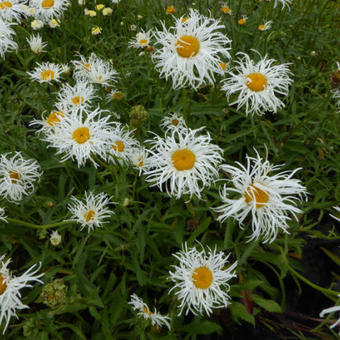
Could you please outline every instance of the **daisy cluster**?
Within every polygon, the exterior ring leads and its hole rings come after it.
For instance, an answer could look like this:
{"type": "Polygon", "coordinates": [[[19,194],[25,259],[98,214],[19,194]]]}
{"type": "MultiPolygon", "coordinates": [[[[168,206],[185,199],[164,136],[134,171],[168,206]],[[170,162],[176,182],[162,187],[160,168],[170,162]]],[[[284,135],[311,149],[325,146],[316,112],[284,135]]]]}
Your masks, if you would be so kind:
{"type": "MultiPolygon", "coordinates": [[[[299,204],[307,199],[307,189],[295,175],[302,169],[286,170],[284,164],[274,165],[268,159],[268,150],[264,158],[256,148],[251,155],[245,155],[244,162],[232,163],[223,156],[224,151],[213,139],[213,135],[205,127],[193,128],[180,112],[167,112],[158,124],[162,133],[148,132],[148,137],[143,140],[136,130],[115,119],[111,111],[103,108],[103,102],[113,100],[121,95],[118,90],[120,77],[112,60],[107,60],[93,52],[85,55],[79,53],[66,64],[43,61],[27,72],[27,77],[49,91],[53,109],[43,112],[29,123],[45,146],[53,150],[54,156],[60,163],[74,162],[79,170],[89,164],[98,169],[135,169],[136,178],[140,176],[152,192],[156,188],[171,199],[183,200],[187,204],[192,200],[212,202],[207,190],[221,184],[217,196],[218,203],[209,210],[221,225],[230,219],[236,220],[241,229],[250,229],[247,242],[274,243],[280,232],[288,234],[293,219],[298,223],[303,211],[299,204]],[[107,92],[106,99],[102,96],[103,90],[107,92]]],[[[289,88],[293,82],[289,63],[280,63],[253,50],[258,61],[254,61],[249,54],[233,50],[231,41],[225,34],[225,25],[219,20],[191,8],[187,14],[177,18],[175,6],[169,6],[166,10],[172,21],[172,27],[161,21],[160,28],[139,31],[126,45],[150,57],[159,76],[172,84],[173,89],[190,88],[196,91],[205,86],[215,86],[218,82],[231,104],[246,114],[260,115],[284,109],[284,100],[289,94],[289,88]]],[[[237,261],[230,263],[231,255],[218,250],[217,244],[212,247],[196,242],[194,246],[184,242],[181,249],[173,254],[174,261],[167,278],[173,284],[168,293],[173,294],[178,306],[178,314],[211,315],[215,309],[228,307],[231,302],[230,284],[241,270],[237,261]]],[[[48,23],[51,28],[58,26],[69,5],[68,0],[12,0],[0,1],[0,52],[2,59],[9,51],[18,49],[13,26],[32,16],[31,28],[36,29],[48,23]]],[[[34,195],[45,172],[37,160],[20,151],[0,154],[0,198],[17,205],[34,195]]],[[[90,234],[114,219],[114,198],[105,192],[89,191],[68,197],[68,218],[60,223],[75,223],[90,234]]],[[[31,286],[29,282],[41,283],[40,264],[32,266],[20,276],[14,276],[8,268],[10,261],[3,254],[0,258],[0,325],[4,320],[4,333],[16,311],[28,308],[21,300],[20,290],[31,286]]],[[[161,314],[133,292],[128,303],[137,315],[152,326],[171,328],[172,321],[169,315],[161,314]]],[[[33,53],[37,54],[46,51],[47,45],[38,34],[26,39],[33,53]]],[[[84,15],[95,18],[97,11],[110,16],[109,8],[97,3],[93,9],[84,8],[84,15]]],[[[50,236],[50,242],[55,248],[62,243],[61,235],[55,229],[50,236]]],[[[0,208],[0,224],[16,221],[7,215],[4,208],[0,208]]],[[[275,0],[273,7],[290,7],[292,0],[275,0]]],[[[226,2],[221,7],[222,15],[234,15],[226,2]]],[[[272,21],[257,26],[259,31],[270,30],[272,21]]],[[[245,25],[249,17],[243,15],[238,21],[238,25],[245,25]]],[[[102,28],[95,27],[91,34],[100,35],[102,28]]],[[[335,99],[339,98],[338,88],[332,90],[335,99]]],[[[331,308],[323,311],[322,315],[339,309],[331,308]]],[[[335,212],[339,212],[339,207],[334,207],[335,212]]]]}

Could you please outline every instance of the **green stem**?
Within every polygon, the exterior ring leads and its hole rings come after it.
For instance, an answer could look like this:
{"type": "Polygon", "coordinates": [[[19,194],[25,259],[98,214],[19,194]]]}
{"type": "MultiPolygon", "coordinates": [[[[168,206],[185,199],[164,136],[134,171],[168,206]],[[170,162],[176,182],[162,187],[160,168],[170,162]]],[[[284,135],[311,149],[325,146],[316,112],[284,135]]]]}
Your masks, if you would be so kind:
{"type": "Polygon", "coordinates": [[[73,223],[73,222],[69,220],[65,220],[60,222],[54,223],[53,224],[39,225],[27,222],[12,218],[6,218],[7,221],[11,223],[17,224],[28,227],[34,229],[47,229],[60,226],[67,224],[73,223]]]}
{"type": "Polygon", "coordinates": [[[330,289],[323,288],[315,284],[307,279],[302,275],[296,271],[287,263],[288,269],[288,270],[302,281],[311,287],[323,293],[329,297],[338,297],[338,295],[339,293],[334,291],[330,289]]]}

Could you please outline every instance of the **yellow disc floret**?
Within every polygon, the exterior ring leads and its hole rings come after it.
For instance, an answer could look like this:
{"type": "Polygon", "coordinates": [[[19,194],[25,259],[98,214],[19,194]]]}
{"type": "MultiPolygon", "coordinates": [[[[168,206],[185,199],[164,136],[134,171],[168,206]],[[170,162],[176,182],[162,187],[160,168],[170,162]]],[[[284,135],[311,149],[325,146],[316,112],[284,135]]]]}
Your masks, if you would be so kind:
{"type": "Polygon", "coordinates": [[[42,80],[53,80],[55,77],[55,72],[52,70],[44,70],[40,75],[42,80]]]}
{"type": "Polygon", "coordinates": [[[259,188],[254,185],[250,185],[247,189],[246,193],[244,195],[246,202],[249,203],[253,201],[257,202],[256,203],[256,208],[260,208],[264,206],[268,202],[269,198],[269,195],[265,192],[259,188]]]}
{"type": "Polygon", "coordinates": [[[0,276],[0,295],[2,295],[5,291],[7,287],[7,285],[3,276],[2,275],[1,273],[0,276]]]}
{"type": "Polygon", "coordinates": [[[263,74],[259,73],[252,73],[247,76],[246,86],[247,85],[249,89],[255,92],[259,92],[264,90],[267,84],[267,79],[263,74]]]}
{"type": "Polygon", "coordinates": [[[9,172],[9,177],[11,178],[11,182],[14,184],[15,183],[22,177],[20,175],[17,171],[11,170],[9,172]]]}
{"type": "Polygon", "coordinates": [[[213,281],[213,276],[212,271],[208,268],[204,266],[198,268],[196,268],[193,273],[192,276],[194,285],[198,288],[202,289],[206,289],[210,287],[213,281]]]}
{"type": "Polygon", "coordinates": [[[175,168],[180,171],[187,170],[189,170],[193,168],[196,161],[196,157],[194,153],[190,150],[186,148],[184,149],[178,150],[173,153],[171,159],[172,157],[172,162],[175,168]]]}
{"type": "Polygon", "coordinates": [[[41,6],[42,8],[47,9],[48,9],[54,6],[54,0],[43,0],[41,6]]]}
{"type": "Polygon", "coordinates": [[[64,113],[61,111],[54,111],[56,112],[51,112],[51,113],[46,121],[48,125],[52,126],[60,122],[60,118],[62,118],[64,117],[64,113]]]}
{"type": "Polygon", "coordinates": [[[90,138],[90,132],[88,128],[86,127],[79,127],[81,128],[77,128],[73,133],[72,137],[78,144],[82,144],[89,140],[90,138]]]}
{"type": "Polygon", "coordinates": [[[200,44],[197,38],[188,35],[184,35],[177,40],[176,47],[177,53],[182,57],[187,58],[195,56],[199,52],[200,46],[200,44]]]}
{"type": "Polygon", "coordinates": [[[112,145],[113,150],[120,152],[123,152],[125,148],[124,143],[122,141],[118,140],[118,142],[117,140],[113,146],[112,145]]]}
{"type": "Polygon", "coordinates": [[[94,212],[96,211],[91,210],[87,212],[86,212],[84,216],[86,222],[94,221],[93,220],[94,218],[96,213],[94,212]]]}
{"type": "Polygon", "coordinates": [[[7,8],[11,8],[12,6],[11,2],[7,1],[3,1],[1,2],[0,3],[0,9],[3,10],[7,8]]]}
{"type": "Polygon", "coordinates": [[[72,101],[74,105],[78,105],[83,103],[84,101],[84,97],[80,96],[76,96],[72,98],[72,101]]]}

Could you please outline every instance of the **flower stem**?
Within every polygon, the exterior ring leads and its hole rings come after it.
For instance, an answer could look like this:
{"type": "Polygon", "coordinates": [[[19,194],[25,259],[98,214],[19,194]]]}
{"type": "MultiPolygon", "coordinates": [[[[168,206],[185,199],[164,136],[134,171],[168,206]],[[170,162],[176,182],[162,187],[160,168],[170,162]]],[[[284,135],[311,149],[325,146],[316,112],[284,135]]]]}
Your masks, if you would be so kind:
{"type": "Polygon", "coordinates": [[[6,218],[6,219],[8,222],[24,226],[34,229],[47,229],[60,226],[63,225],[73,223],[72,221],[66,220],[60,222],[52,223],[54,224],[39,225],[27,222],[12,218],[6,218]]]}

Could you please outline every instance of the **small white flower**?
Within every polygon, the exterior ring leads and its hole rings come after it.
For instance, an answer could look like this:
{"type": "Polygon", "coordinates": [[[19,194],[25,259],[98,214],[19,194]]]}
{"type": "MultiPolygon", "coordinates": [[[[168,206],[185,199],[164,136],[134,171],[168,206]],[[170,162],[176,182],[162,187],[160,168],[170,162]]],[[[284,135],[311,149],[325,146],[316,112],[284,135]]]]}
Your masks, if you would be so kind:
{"type": "Polygon", "coordinates": [[[264,24],[260,24],[258,27],[258,30],[261,31],[265,31],[269,30],[272,26],[273,21],[272,23],[272,21],[269,21],[264,24]]]}
{"type": "Polygon", "coordinates": [[[98,26],[94,26],[91,30],[91,34],[93,35],[97,35],[101,34],[102,30],[102,28],[98,26]]]}
{"type": "Polygon", "coordinates": [[[228,294],[230,287],[228,282],[231,278],[236,277],[235,269],[237,265],[237,261],[227,268],[229,255],[225,256],[224,252],[217,252],[216,247],[213,251],[207,246],[207,251],[201,246],[202,250],[198,252],[197,247],[189,248],[184,244],[183,249],[172,255],[179,261],[179,265],[174,265],[174,272],[170,272],[170,279],[176,284],[170,289],[169,293],[174,290],[179,302],[179,315],[181,315],[184,309],[186,315],[191,311],[194,315],[212,314],[214,308],[226,308],[230,302],[230,297],[228,294]]]}
{"type": "Polygon", "coordinates": [[[208,83],[213,85],[215,80],[214,73],[220,73],[220,68],[219,64],[221,56],[230,58],[229,51],[231,41],[227,38],[225,34],[218,30],[226,28],[220,21],[209,17],[205,17],[195,10],[190,10],[189,17],[183,22],[183,17],[176,19],[175,25],[168,30],[162,22],[162,31],[156,30],[154,34],[157,48],[152,56],[156,70],[160,71],[160,76],[167,79],[172,78],[172,84],[174,89],[190,86],[195,89],[208,83]]]}
{"type": "Polygon", "coordinates": [[[117,161],[122,163],[122,161],[126,163],[130,161],[131,156],[135,148],[139,146],[138,142],[132,135],[134,132],[134,130],[130,131],[128,130],[127,126],[124,126],[118,122],[115,127],[111,132],[111,135],[109,139],[107,153],[109,161],[114,163],[117,161]]]}
{"type": "Polygon", "coordinates": [[[18,318],[15,311],[24,309],[29,307],[21,302],[21,295],[20,290],[24,288],[29,288],[33,286],[29,282],[31,281],[36,282],[43,283],[40,279],[44,274],[40,274],[36,275],[40,268],[41,264],[39,263],[35,269],[36,265],[33,265],[20,276],[14,276],[7,267],[10,263],[11,259],[4,261],[5,255],[0,257],[0,312],[0,325],[5,319],[5,324],[3,332],[4,335],[12,316],[18,318]]]}
{"type": "MultiPolygon", "coordinates": [[[[336,306],[325,309],[321,311],[320,316],[320,317],[324,317],[326,313],[327,314],[328,314],[336,312],[340,312],[340,305],[336,305],[336,306]]],[[[332,328],[333,328],[339,325],[340,323],[340,316],[337,321],[331,326],[329,327],[332,328]]],[[[337,296],[340,297],[340,295],[337,296]]],[[[339,334],[340,336],[340,331],[339,334]]],[[[339,301],[338,302],[339,304],[339,301]]]]}
{"type": "Polygon", "coordinates": [[[38,30],[44,26],[44,22],[40,20],[34,20],[31,22],[31,26],[33,30],[38,30]]]}
{"type": "Polygon", "coordinates": [[[56,230],[52,232],[50,236],[50,241],[53,246],[57,246],[60,245],[61,241],[61,236],[58,232],[57,230],[56,230]]]}
{"type": "Polygon", "coordinates": [[[103,60],[92,53],[87,61],[83,55],[79,55],[80,61],[76,60],[72,61],[75,68],[74,71],[74,76],[76,80],[88,81],[90,82],[108,86],[112,85],[112,83],[116,83],[118,74],[116,70],[112,67],[111,63],[103,60]]]}
{"type": "Polygon", "coordinates": [[[112,11],[113,12],[111,8],[107,7],[103,9],[102,13],[104,16],[108,16],[112,15],[112,11]]]}
{"type": "Polygon", "coordinates": [[[132,31],[136,31],[137,27],[137,26],[133,24],[131,25],[130,26],[130,30],[132,31]]]}
{"type": "Polygon", "coordinates": [[[289,85],[293,82],[290,77],[291,73],[288,67],[289,64],[284,64],[276,65],[276,60],[267,58],[266,56],[256,63],[246,54],[240,52],[241,60],[234,62],[238,65],[234,67],[234,72],[228,72],[232,76],[226,79],[222,87],[228,98],[237,93],[239,98],[229,105],[237,104],[237,110],[245,105],[246,114],[250,113],[262,115],[265,111],[277,112],[277,109],[284,107],[284,103],[276,95],[286,96],[289,91],[289,85]]]}
{"type": "Polygon", "coordinates": [[[131,301],[127,303],[130,304],[137,313],[138,316],[151,321],[152,326],[156,325],[159,327],[166,326],[170,331],[170,325],[169,321],[171,320],[169,316],[167,315],[164,316],[159,313],[155,308],[153,312],[151,312],[147,304],[140,298],[135,294],[131,294],[131,301]]]}
{"type": "Polygon", "coordinates": [[[32,193],[34,189],[34,182],[38,181],[42,174],[38,162],[32,159],[25,159],[20,152],[16,152],[11,158],[9,154],[2,154],[0,158],[0,195],[10,201],[16,202],[21,201],[23,197],[32,193]]]}
{"type": "Polygon", "coordinates": [[[8,223],[7,222],[6,217],[4,208],[0,208],[0,221],[8,223]]]}
{"type": "Polygon", "coordinates": [[[85,198],[83,201],[79,200],[75,197],[71,198],[72,202],[67,206],[72,215],[71,221],[75,221],[81,225],[81,231],[87,226],[89,232],[97,228],[102,227],[102,223],[108,223],[103,220],[110,217],[110,216],[115,213],[106,206],[110,203],[110,197],[105,193],[100,193],[95,196],[91,191],[89,194],[85,193],[85,198]]]}
{"type": "Polygon", "coordinates": [[[66,108],[70,110],[84,110],[88,109],[91,105],[92,100],[97,97],[96,91],[92,85],[86,82],[80,81],[73,86],[66,83],[61,87],[60,91],[57,96],[59,102],[61,106],[66,108]]]}
{"type": "Polygon", "coordinates": [[[229,6],[225,3],[223,4],[222,4],[221,8],[221,12],[224,14],[232,15],[232,11],[229,6]]]}
{"type": "Polygon", "coordinates": [[[112,0],[110,1],[114,4],[117,4],[121,1],[119,0],[112,0]]]}
{"type": "Polygon", "coordinates": [[[142,29],[141,31],[137,33],[135,38],[130,41],[129,44],[130,47],[139,48],[145,48],[149,46],[151,38],[152,30],[145,32],[142,29]]]}
{"type": "Polygon", "coordinates": [[[58,123],[53,125],[53,129],[50,134],[46,134],[44,140],[50,143],[50,146],[57,149],[57,153],[62,155],[62,162],[69,159],[76,160],[78,167],[83,166],[87,160],[91,160],[96,167],[97,165],[93,158],[93,155],[97,155],[103,158],[107,157],[106,156],[107,143],[112,133],[111,125],[108,121],[109,117],[101,117],[103,111],[97,108],[96,110],[87,113],[84,119],[82,112],[76,111],[66,115],[58,123]]]}
{"type": "Polygon", "coordinates": [[[14,30],[10,27],[15,24],[4,22],[0,17],[0,56],[5,59],[5,53],[6,53],[11,50],[17,50],[18,46],[16,42],[12,39],[15,34],[14,30]]]}
{"type": "Polygon", "coordinates": [[[27,74],[32,78],[30,79],[35,80],[41,83],[55,81],[60,81],[59,79],[63,71],[62,67],[61,65],[47,62],[45,62],[41,64],[38,63],[36,68],[31,72],[27,72],[27,74]]]}
{"type": "Polygon", "coordinates": [[[291,4],[292,0],[275,0],[274,7],[275,9],[279,3],[280,4],[282,5],[282,8],[285,8],[286,5],[289,9],[289,7],[291,4]]]}
{"type": "Polygon", "coordinates": [[[60,25],[59,21],[53,18],[54,19],[49,20],[49,25],[51,28],[55,28],[60,26],[60,25]]]}
{"type": "Polygon", "coordinates": [[[158,185],[160,190],[164,192],[164,187],[168,195],[176,197],[178,200],[182,195],[196,196],[201,199],[201,193],[205,187],[209,186],[218,177],[218,167],[222,160],[222,150],[218,146],[211,143],[211,138],[208,133],[204,135],[199,134],[203,128],[195,130],[188,129],[174,130],[171,134],[166,135],[164,139],[156,135],[153,140],[145,141],[151,143],[149,162],[149,167],[145,169],[146,181],[153,183],[152,186],[158,185]]]}
{"type": "Polygon", "coordinates": [[[329,215],[332,217],[336,220],[340,222],[340,206],[334,206],[333,209],[338,213],[337,216],[335,216],[331,214],[329,215]]]}
{"type": "Polygon", "coordinates": [[[307,196],[306,188],[300,184],[300,180],[292,178],[299,168],[293,171],[286,171],[280,172],[274,175],[269,174],[280,169],[283,165],[271,165],[267,159],[263,160],[256,151],[256,158],[246,156],[247,160],[246,167],[236,161],[239,167],[235,167],[230,165],[221,165],[222,170],[232,177],[230,181],[234,187],[229,188],[225,185],[219,194],[224,204],[214,210],[222,214],[216,220],[223,222],[231,216],[237,220],[240,224],[241,228],[247,216],[251,213],[251,222],[252,234],[249,241],[263,237],[263,243],[269,242],[273,242],[277,237],[279,230],[288,233],[288,225],[287,223],[290,219],[288,212],[297,220],[296,214],[302,213],[302,211],[296,207],[296,201],[301,199],[302,195],[307,196]],[[231,195],[237,195],[238,197],[230,198],[231,195]]]}
{"type": "Polygon", "coordinates": [[[15,21],[19,23],[22,17],[22,16],[26,14],[25,10],[22,6],[24,5],[25,1],[26,0],[1,0],[0,3],[0,19],[9,23],[15,21]]]}
{"type": "Polygon", "coordinates": [[[160,127],[162,128],[165,133],[167,133],[180,129],[187,128],[187,126],[183,117],[176,113],[170,113],[164,117],[161,121],[160,127]]]}
{"type": "Polygon", "coordinates": [[[144,148],[146,147],[140,147],[138,148],[134,148],[131,153],[130,158],[131,161],[134,167],[138,170],[139,170],[139,174],[140,176],[144,169],[144,171],[146,170],[149,165],[148,155],[148,151],[144,148]]]}
{"type": "Polygon", "coordinates": [[[55,18],[59,19],[63,14],[64,12],[68,7],[69,1],[67,0],[30,0],[30,7],[36,8],[35,9],[35,17],[45,22],[47,22],[52,19],[55,18]]]}
{"type": "Polygon", "coordinates": [[[38,54],[42,52],[45,52],[44,48],[47,46],[47,43],[42,41],[42,39],[40,35],[38,34],[36,35],[31,35],[30,38],[28,38],[26,39],[33,53],[38,54]]]}

